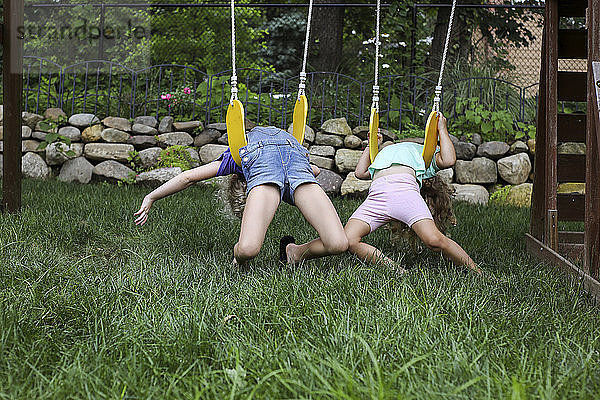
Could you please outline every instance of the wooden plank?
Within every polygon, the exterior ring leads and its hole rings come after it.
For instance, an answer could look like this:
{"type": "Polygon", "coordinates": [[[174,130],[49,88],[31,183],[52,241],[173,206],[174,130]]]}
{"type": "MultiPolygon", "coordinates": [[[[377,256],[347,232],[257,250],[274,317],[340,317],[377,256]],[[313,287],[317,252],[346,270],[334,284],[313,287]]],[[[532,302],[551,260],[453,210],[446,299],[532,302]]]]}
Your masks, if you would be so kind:
{"type": "Polygon", "coordinates": [[[583,102],[587,101],[587,74],[583,72],[560,71],[558,74],[558,94],[557,101],[574,101],[583,102]]]}
{"type": "Polygon", "coordinates": [[[586,0],[564,0],[559,2],[559,15],[562,17],[584,17],[586,9],[588,5],[586,0]]]}
{"type": "Polygon", "coordinates": [[[4,135],[3,142],[3,179],[1,209],[8,212],[18,212],[21,207],[21,156],[22,152],[21,145],[22,74],[23,64],[23,40],[17,38],[18,28],[23,26],[23,0],[9,0],[3,2],[4,7],[3,12],[4,19],[3,30],[3,75],[3,112],[3,129],[4,135]]]}
{"type": "Polygon", "coordinates": [[[559,183],[570,182],[574,182],[581,183],[585,182],[586,159],[585,155],[571,154],[558,154],[557,163],[557,179],[559,183]]]}
{"type": "Polygon", "coordinates": [[[600,283],[568,260],[542,243],[532,236],[526,233],[526,247],[528,252],[538,258],[556,267],[557,267],[582,286],[584,290],[594,297],[596,301],[600,301],[600,283]]]}
{"type": "Polygon", "coordinates": [[[587,59],[587,31],[584,29],[559,29],[558,34],[558,57],[561,59],[587,59]]]}
{"type": "MultiPolygon", "coordinates": [[[[558,8],[559,0],[546,0],[545,26],[547,37],[546,46],[544,50],[546,53],[547,80],[546,91],[546,138],[545,145],[546,157],[545,164],[546,171],[545,180],[545,206],[544,211],[545,227],[544,231],[549,233],[549,228],[550,222],[546,213],[550,210],[557,210],[557,129],[558,85],[556,83],[559,77],[558,66],[558,53],[557,48],[559,21],[558,8]]],[[[544,243],[549,244],[549,238],[545,237],[544,243]]]]}
{"type": "Polygon", "coordinates": [[[559,231],[559,241],[560,243],[564,243],[583,244],[584,242],[584,232],[566,231],[559,231]]]}
{"type": "Polygon", "coordinates": [[[589,29],[588,40],[588,108],[587,135],[586,148],[587,152],[586,175],[585,227],[584,254],[584,270],[597,279],[600,275],[600,62],[600,0],[588,0],[588,16],[587,20],[589,29]]]}
{"type": "Polygon", "coordinates": [[[546,52],[544,51],[546,42],[546,30],[544,26],[542,37],[542,44],[540,74],[538,110],[536,125],[536,151],[533,168],[534,172],[532,195],[532,201],[530,209],[530,229],[531,235],[543,242],[545,239],[545,215],[546,189],[545,185],[546,181],[546,160],[547,156],[546,147],[546,115],[547,71],[546,52]]]}
{"type": "Polygon", "coordinates": [[[561,221],[584,221],[585,211],[585,196],[581,194],[570,193],[568,194],[558,194],[557,198],[558,220],[561,221]]]}
{"type": "Polygon", "coordinates": [[[558,113],[558,129],[557,138],[558,142],[574,142],[585,143],[586,139],[586,114],[574,114],[558,113]]]}
{"type": "Polygon", "coordinates": [[[564,257],[570,260],[579,261],[583,258],[584,252],[584,244],[572,243],[559,243],[558,248],[558,253],[564,257]]]}
{"type": "Polygon", "coordinates": [[[547,234],[548,240],[548,246],[554,250],[558,251],[558,229],[557,210],[553,209],[554,210],[548,210],[548,230],[547,234]]]}

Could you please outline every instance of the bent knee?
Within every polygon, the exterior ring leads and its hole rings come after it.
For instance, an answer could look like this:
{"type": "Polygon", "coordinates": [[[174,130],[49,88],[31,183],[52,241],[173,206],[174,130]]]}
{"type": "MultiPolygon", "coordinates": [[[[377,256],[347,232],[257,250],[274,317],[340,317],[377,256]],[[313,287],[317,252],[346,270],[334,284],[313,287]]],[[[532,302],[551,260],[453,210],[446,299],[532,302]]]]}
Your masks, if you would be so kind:
{"type": "Polygon", "coordinates": [[[238,242],[236,249],[236,257],[244,259],[251,259],[257,256],[260,250],[261,246],[258,244],[254,243],[242,242],[238,242]]]}
{"type": "Polygon", "coordinates": [[[324,245],[326,250],[329,254],[339,254],[345,252],[349,247],[349,242],[345,235],[344,235],[337,238],[328,240],[327,241],[323,240],[324,245]]]}
{"type": "Polygon", "coordinates": [[[348,238],[348,246],[347,250],[351,252],[351,253],[355,253],[357,252],[359,248],[361,243],[361,239],[359,238],[348,238]]]}

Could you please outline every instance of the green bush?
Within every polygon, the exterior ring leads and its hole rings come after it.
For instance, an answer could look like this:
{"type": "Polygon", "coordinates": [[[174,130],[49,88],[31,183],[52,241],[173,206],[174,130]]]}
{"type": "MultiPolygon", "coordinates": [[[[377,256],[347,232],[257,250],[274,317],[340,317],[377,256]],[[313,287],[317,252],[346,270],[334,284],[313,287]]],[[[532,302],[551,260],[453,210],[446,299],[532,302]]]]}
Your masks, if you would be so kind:
{"type": "Polygon", "coordinates": [[[504,186],[500,186],[497,190],[490,194],[489,201],[490,204],[494,204],[499,205],[505,204],[508,196],[511,189],[511,185],[506,185],[504,186]]]}
{"type": "Polygon", "coordinates": [[[179,167],[183,171],[191,169],[194,165],[194,161],[187,150],[189,146],[174,145],[162,150],[157,163],[156,168],[164,168],[179,167]]]}
{"type": "Polygon", "coordinates": [[[469,98],[460,98],[456,99],[456,117],[451,123],[450,130],[454,135],[459,137],[463,135],[470,139],[474,133],[479,133],[484,141],[506,141],[512,139],[519,139],[527,137],[531,138],[535,138],[535,125],[527,124],[515,120],[513,113],[508,110],[489,110],[480,101],[477,97],[471,97],[469,98]]]}

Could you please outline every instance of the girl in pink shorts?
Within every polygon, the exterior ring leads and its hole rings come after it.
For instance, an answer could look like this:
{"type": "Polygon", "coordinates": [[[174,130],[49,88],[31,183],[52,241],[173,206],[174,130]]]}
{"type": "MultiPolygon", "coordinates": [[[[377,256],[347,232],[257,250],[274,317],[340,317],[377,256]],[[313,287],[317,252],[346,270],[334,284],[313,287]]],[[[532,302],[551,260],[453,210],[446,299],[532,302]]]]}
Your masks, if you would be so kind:
{"type": "Polygon", "coordinates": [[[370,164],[369,147],[365,149],[355,169],[355,174],[358,179],[373,179],[367,198],[352,215],[344,228],[349,244],[349,251],[365,261],[375,261],[380,260],[390,265],[396,264],[375,247],[363,242],[362,238],[387,223],[391,223],[393,231],[400,226],[399,222],[407,225],[423,242],[426,246],[435,251],[441,251],[443,255],[459,265],[464,265],[478,273],[481,272],[466,252],[455,242],[442,233],[436,223],[444,230],[443,222],[451,216],[450,189],[436,175],[440,169],[452,167],[456,160],[455,150],[448,133],[446,118],[440,114],[438,125],[440,145],[434,156],[430,166],[426,167],[422,155],[423,145],[409,142],[405,142],[389,145],[380,151],[372,164],[370,164]],[[436,213],[436,222],[421,192],[431,191],[435,190],[431,204],[436,213]]]}

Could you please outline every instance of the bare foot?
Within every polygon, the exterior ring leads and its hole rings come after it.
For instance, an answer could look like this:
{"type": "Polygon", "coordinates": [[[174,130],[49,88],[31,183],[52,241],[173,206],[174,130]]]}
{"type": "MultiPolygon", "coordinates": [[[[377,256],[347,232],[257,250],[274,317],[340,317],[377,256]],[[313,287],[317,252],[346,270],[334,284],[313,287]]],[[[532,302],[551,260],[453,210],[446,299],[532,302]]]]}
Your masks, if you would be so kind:
{"type": "Polygon", "coordinates": [[[295,250],[299,247],[298,245],[293,243],[289,243],[286,247],[285,250],[286,252],[287,264],[295,264],[296,262],[295,250]]]}

